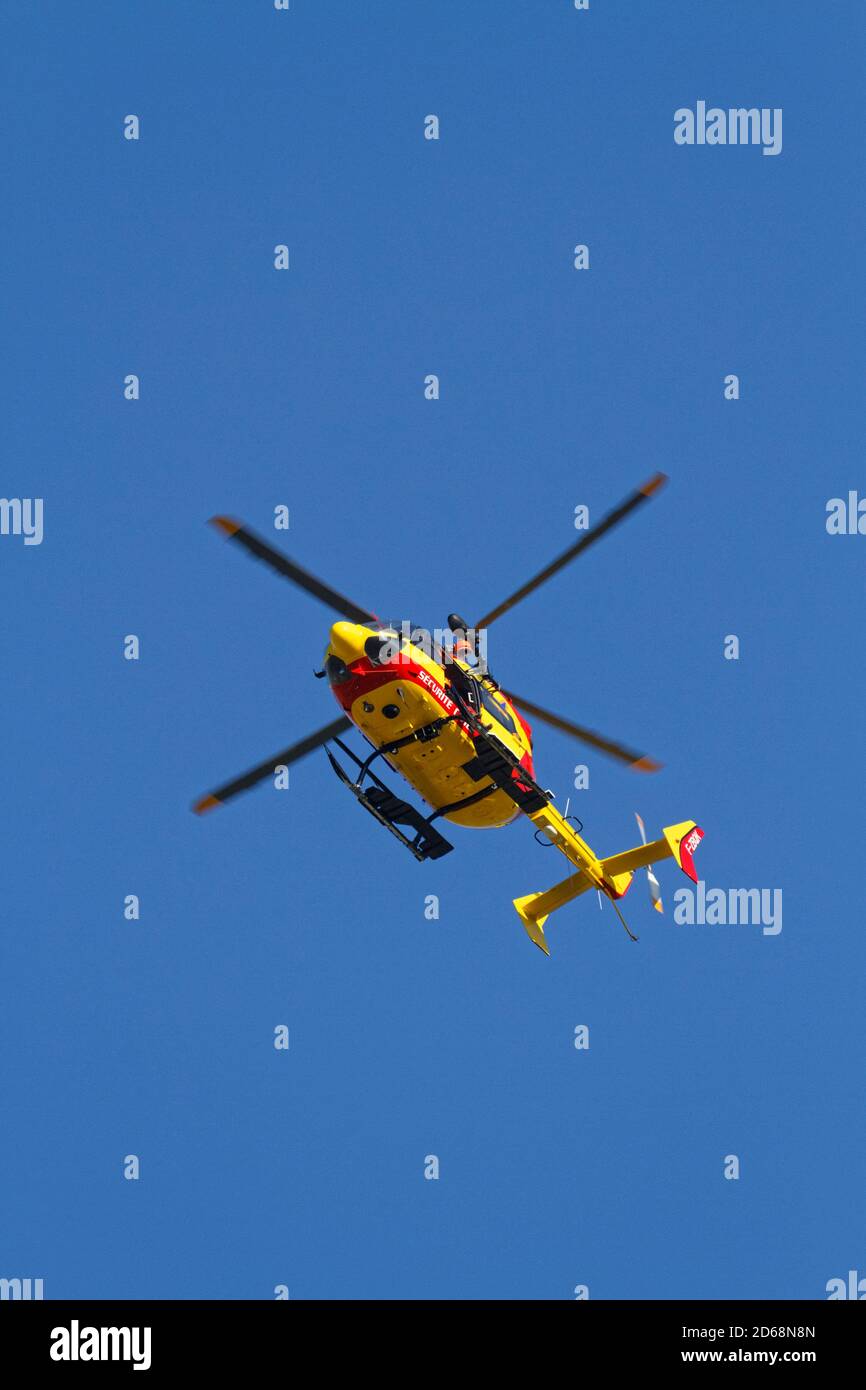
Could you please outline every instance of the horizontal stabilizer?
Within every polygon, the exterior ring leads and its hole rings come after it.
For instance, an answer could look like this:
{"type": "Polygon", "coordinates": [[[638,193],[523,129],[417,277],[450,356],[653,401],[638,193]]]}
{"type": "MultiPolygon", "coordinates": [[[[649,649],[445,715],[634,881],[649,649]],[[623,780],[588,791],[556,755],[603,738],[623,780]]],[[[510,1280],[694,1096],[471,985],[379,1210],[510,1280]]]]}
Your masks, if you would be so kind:
{"type": "Polygon", "coordinates": [[[540,893],[534,893],[514,900],[514,905],[530,938],[548,957],[550,953],[543,931],[543,926],[547,919],[548,913],[537,918],[532,915],[532,905],[544,895],[540,893]]]}
{"type": "MultiPolygon", "coordinates": [[[[675,858],[686,875],[697,882],[693,856],[703,837],[703,831],[691,820],[664,828],[661,838],[600,860],[596,858],[567,821],[550,804],[530,818],[548,839],[575,865],[576,871],[560,883],[546,890],[515,899],[514,905],[531,940],[549,956],[549,950],[543,928],[551,912],[594,886],[615,903],[629,888],[634,871],[670,857],[675,858]]],[[[657,880],[652,876],[657,891],[653,898],[653,906],[660,911],[661,903],[657,880]]]]}
{"type": "Polygon", "coordinates": [[[531,940],[546,954],[550,954],[543,931],[543,926],[551,912],[583,893],[593,886],[593,881],[584,872],[575,872],[567,879],[545,891],[533,893],[514,900],[514,905],[531,940]]]}

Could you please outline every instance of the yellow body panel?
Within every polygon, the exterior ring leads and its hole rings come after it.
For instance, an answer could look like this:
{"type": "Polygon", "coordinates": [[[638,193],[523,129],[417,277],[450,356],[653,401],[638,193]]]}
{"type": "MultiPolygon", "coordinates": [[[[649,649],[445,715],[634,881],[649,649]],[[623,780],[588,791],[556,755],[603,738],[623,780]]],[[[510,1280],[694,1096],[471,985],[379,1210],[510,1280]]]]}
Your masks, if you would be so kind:
{"type": "MultiPolygon", "coordinates": [[[[419,647],[405,641],[400,650],[406,664],[406,674],[383,682],[354,700],[346,712],[361,733],[377,748],[400,739],[457,710],[445,691],[446,679],[445,668],[419,647]],[[400,709],[400,715],[390,719],[382,712],[387,707],[400,709]]],[[[475,782],[462,768],[476,755],[475,743],[463,725],[456,719],[446,724],[437,736],[426,743],[417,741],[383,757],[417,792],[435,810],[473,796],[487,784],[487,779],[475,782]]],[[[519,813],[513,800],[499,790],[468,807],[445,814],[444,819],[468,828],[497,828],[512,822],[519,813]]],[[[348,663],[357,659],[370,632],[361,625],[338,623],[332,629],[329,650],[348,663]]],[[[516,730],[513,734],[483,709],[480,720],[518,760],[532,750],[519,719],[511,715],[516,730]]],[[[492,697],[511,714],[510,705],[487,684],[492,697]]]]}
{"type": "MultiPolygon", "coordinates": [[[[483,784],[473,780],[461,767],[475,755],[474,742],[456,721],[445,725],[438,736],[428,742],[414,742],[391,754],[383,755],[386,762],[403,776],[428,804],[437,809],[465,799],[477,793],[483,784]]],[[[353,703],[349,715],[358,728],[376,747],[401,738],[442,717],[443,709],[434,697],[416,684],[401,679],[378,686],[372,698],[361,697],[353,703]],[[401,717],[387,720],[380,712],[383,705],[399,706],[401,717]],[[373,703],[374,712],[366,712],[364,706],[373,703]]],[[[448,813],[442,818],[467,827],[491,828],[506,825],[518,814],[514,802],[502,792],[497,792],[462,810],[448,813]]]]}

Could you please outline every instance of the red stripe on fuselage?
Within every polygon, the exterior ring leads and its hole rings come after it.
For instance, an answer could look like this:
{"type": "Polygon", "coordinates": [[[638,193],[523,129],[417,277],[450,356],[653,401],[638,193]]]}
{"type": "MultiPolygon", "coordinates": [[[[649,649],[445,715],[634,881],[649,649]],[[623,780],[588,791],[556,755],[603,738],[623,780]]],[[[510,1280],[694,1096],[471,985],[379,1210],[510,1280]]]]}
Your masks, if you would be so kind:
{"type": "Polygon", "coordinates": [[[441,707],[444,713],[451,714],[456,713],[456,706],[439,682],[418,664],[410,660],[400,660],[384,665],[374,665],[365,657],[349,666],[350,678],[339,685],[332,686],[333,693],[345,712],[349,713],[356,700],[384,685],[397,681],[410,682],[419,686],[432,696],[441,707]]]}

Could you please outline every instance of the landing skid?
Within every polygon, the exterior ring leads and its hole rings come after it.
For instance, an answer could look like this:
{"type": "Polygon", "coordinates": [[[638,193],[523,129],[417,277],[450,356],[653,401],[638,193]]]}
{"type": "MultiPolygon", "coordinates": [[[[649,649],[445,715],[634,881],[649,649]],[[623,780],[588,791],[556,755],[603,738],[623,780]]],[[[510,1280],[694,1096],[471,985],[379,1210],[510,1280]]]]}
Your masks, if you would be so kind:
{"type": "Polygon", "coordinates": [[[326,752],[332,767],[339,778],[350,790],[359,802],[407,848],[418,861],[441,858],[454,848],[420,811],[391,792],[369,768],[369,760],[364,764],[350,748],[337,737],[334,742],[355,764],[359,770],[358,780],[353,781],[327,747],[326,752]],[[412,839],[399,826],[407,826],[416,833],[412,839]],[[370,785],[363,787],[366,778],[370,785]]]}

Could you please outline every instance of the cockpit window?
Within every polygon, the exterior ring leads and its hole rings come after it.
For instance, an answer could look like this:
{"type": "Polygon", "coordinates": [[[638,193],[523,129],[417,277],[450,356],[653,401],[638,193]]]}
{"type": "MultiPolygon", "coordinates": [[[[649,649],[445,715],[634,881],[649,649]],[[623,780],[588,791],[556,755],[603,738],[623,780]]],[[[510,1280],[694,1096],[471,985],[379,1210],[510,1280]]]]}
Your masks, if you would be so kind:
{"type": "Polygon", "coordinates": [[[509,713],[484,687],[479,685],[478,689],[483,707],[511,733],[516,733],[514,722],[509,713]]]}
{"type": "Polygon", "coordinates": [[[349,679],[350,673],[344,662],[340,658],[335,655],[330,655],[325,662],[325,669],[330,685],[338,685],[343,683],[349,679]]]}

